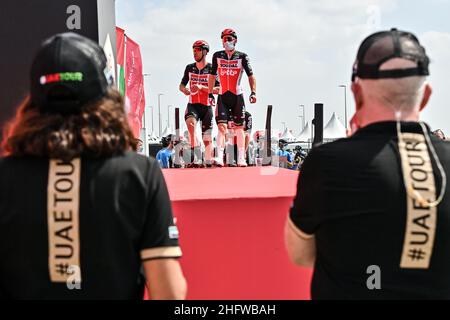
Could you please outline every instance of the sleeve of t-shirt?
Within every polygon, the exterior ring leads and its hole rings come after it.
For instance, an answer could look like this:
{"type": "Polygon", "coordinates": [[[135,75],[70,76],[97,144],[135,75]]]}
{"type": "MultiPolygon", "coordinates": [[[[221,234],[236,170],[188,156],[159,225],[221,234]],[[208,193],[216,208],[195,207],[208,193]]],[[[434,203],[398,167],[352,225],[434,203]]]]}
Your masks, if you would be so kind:
{"type": "Polygon", "coordinates": [[[322,202],[321,191],[320,164],[320,160],[316,150],[312,150],[304,161],[298,180],[297,189],[297,193],[290,211],[290,219],[295,226],[306,236],[314,236],[321,221],[320,215],[322,202]]]}
{"type": "Polygon", "coordinates": [[[253,75],[253,71],[251,65],[249,57],[245,54],[242,61],[243,61],[243,67],[248,77],[252,76],[253,75]]]}
{"type": "Polygon", "coordinates": [[[182,77],[181,84],[183,84],[185,87],[188,84],[189,80],[189,73],[188,66],[187,66],[184,72],[183,79],[182,77]]]}
{"type": "Polygon", "coordinates": [[[161,167],[163,166],[162,159],[162,152],[161,150],[157,153],[156,158],[156,159],[161,167]]]}
{"type": "Polygon", "coordinates": [[[179,246],[178,238],[179,236],[177,227],[174,223],[171,204],[166,184],[161,170],[156,161],[151,161],[147,178],[148,187],[147,192],[147,198],[146,215],[141,240],[141,258],[143,261],[155,259],[174,258],[178,258],[183,255],[179,246]]]}
{"type": "Polygon", "coordinates": [[[215,76],[217,75],[218,65],[217,58],[217,54],[216,52],[213,56],[212,60],[212,64],[211,73],[214,77],[215,76]]]}

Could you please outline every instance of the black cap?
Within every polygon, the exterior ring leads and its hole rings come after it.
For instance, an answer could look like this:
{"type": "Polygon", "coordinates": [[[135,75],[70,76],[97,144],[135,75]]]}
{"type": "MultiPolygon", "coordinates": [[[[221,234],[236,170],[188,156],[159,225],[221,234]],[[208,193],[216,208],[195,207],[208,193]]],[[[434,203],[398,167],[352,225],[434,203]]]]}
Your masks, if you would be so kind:
{"type": "Polygon", "coordinates": [[[420,43],[416,36],[408,32],[398,30],[394,28],[389,31],[378,32],[370,36],[363,41],[358,51],[357,58],[353,68],[352,79],[352,83],[356,77],[363,79],[374,79],[401,78],[413,76],[429,76],[429,59],[424,48],[420,43]],[[393,58],[400,58],[409,60],[417,63],[417,67],[413,68],[386,70],[380,70],[381,65],[393,58]]]}
{"type": "Polygon", "coordinates": [[[97,100],[104,96],[112,82],[112,78],[107,72],[107,60],[103,49],[95,42],[87,38],[74,33],[62,33],[54,36],[44,41],[34,59],[31,70],[31,84],[30,88],[32,101],[43,110],[58,113],[78,113],[86,103],[97,100]]]}

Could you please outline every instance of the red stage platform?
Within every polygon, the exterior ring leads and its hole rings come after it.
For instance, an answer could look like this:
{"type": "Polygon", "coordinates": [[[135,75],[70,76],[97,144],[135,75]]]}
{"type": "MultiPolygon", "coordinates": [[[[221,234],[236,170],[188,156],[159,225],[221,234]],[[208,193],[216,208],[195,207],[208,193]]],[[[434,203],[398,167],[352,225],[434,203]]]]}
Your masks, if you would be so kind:
{"type": "Polygon", "coordinates": [[[284,225],[292,200],[295,195],[298,174],[292,171],[270,167],[241,168],[164,170],[174,211],[180,231],[180,242],[184,255],[181,262],[188,284],[188,299],[195,300],[282,300],[310,299],[311,270],[299,268],[291,264],[284,247],[284,225]]]}

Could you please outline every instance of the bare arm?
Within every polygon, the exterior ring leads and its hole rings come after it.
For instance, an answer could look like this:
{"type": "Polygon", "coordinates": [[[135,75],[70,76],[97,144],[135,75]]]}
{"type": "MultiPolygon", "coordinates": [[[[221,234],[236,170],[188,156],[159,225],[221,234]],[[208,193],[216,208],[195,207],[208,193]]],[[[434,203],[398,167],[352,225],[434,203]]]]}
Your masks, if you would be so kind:
{"type": "Polygon", "coordinates": [[[248,77],[250,89],[251,89],[251,92],[255,92],[256,94],[256,78],[253,74],[252,76],[248,77]]]}
{"type": "Polygon", "coordinates": [[[158,259],[156,260],[151,260],[144,262],[144,268],[150,295],[153,300],[183,300],[186,298],[187,290],[187,284],[182,272],[179,262],[175,259],[158,259]]]}
{"type": "Polygon", "coordinates": [[[291,260],[294,264],[306,267],[313,267],[315,262],[316,256],[316,247],[315,240],[314,236],[307,235],[297,228],[292,221],[288,217],[285,227],[285,245],[289,256],[291,260]]]}
{"type": "Polygon", "coordinates": [[[186,95],[190,95],[190,91],[186,88],[186,86],[181,83],[179,87],[179,89],[182,93],[186,95]]]}
{"type": "MultiPolygon", "coordinates": [[[[209,86],[208,91],[210,93],[215,93],[215,88],[219,88],[218,87],[214,87],[216,79],[215,76],[210,75],[208,78],[208,88],[209,86]]],[[[217,91],[218,93],[218,90],[217,91]]]]}

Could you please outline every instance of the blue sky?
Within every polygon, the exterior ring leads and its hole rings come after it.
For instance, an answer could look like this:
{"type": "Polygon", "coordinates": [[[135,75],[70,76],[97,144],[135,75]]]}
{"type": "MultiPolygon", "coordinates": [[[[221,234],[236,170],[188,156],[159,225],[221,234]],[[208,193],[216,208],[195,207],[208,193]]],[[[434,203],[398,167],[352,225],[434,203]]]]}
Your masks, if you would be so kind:
{"type": "MultiPolygon", "coordinates": [[[[335,111],[340,119],[344,120],[344,103],[343,90],[338,88],[339,84],[350,85],[350,71],[358,46],[365,36],[377,30],[389,28],[393,26],[416,33],[427,49],[432,61],[430,81],[434,88],[434,95],[422,118],[434,128],[442,128],[450,136],[450,113],[449,108],[450,94],[447,85],[450,68],[450,0],[409,1],[405,0],[318,0],[314,1],[300,0],[248,0],[244,1],[158,0],[151,1],[135,0],[117,0],[117,25],[126,29],[127,34],[141,45],[145,72],[152,74],[146,82],[146,95],[149,106],[157,106],[157,94],[162,92],[162,118],[167,120],[167,105],[179,106],[184,111],[187,100],[177,89],[185,66],[193,61],[190,45],[199,38],[209,41],[213,51],[221,49],[219,35],[222,28],[233,27],[238,31],[239,41],[237,49],[245,52],[250,56],[258,83],[258,105],[248,105],[248,110],[254,114],[255,127],[260,128],[264,126],[265,109],[268,104],[274,104],[273,126],[282,129],[281,122],[285,122],[298,135],[300,128],[300,104],[306,105],[306,120],[310,121],[313,116],[313,103],[321,102],[325,103],[325,123],[335,111]],[[217,10],[225,5],[229,9],[229,14],[217,10]]],[[[353,115],[354,109],[352,94],[348,91],[348,119],[353,115]]],[[[247,96],[250,91],[245,75],[241,81],[247,96]]]]}

